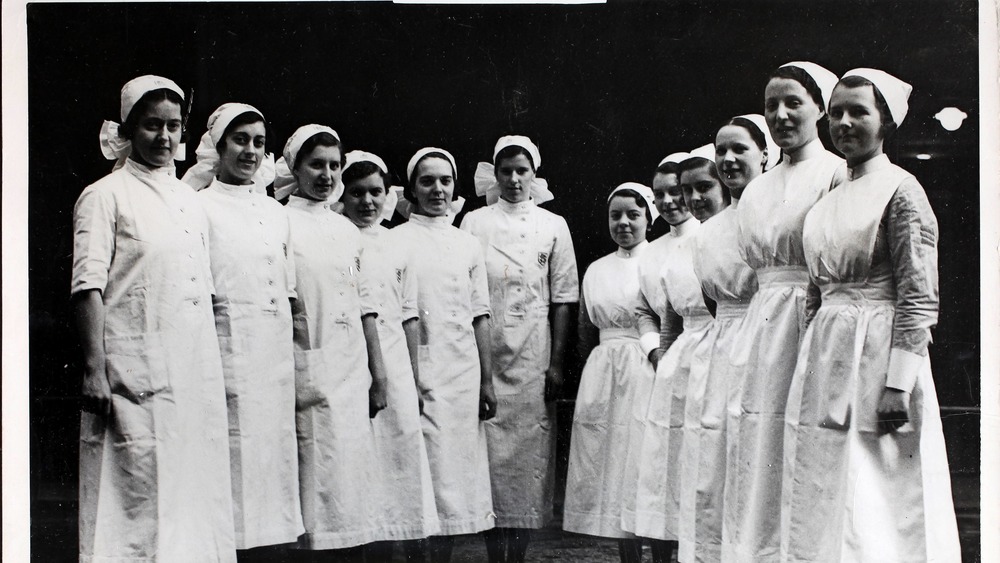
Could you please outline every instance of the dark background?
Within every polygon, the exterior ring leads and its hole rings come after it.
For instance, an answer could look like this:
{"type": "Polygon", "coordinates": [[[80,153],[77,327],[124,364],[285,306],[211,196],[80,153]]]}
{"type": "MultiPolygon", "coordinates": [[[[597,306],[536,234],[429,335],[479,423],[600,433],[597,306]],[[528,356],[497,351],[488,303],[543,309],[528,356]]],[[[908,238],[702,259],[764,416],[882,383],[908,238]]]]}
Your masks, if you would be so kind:
{"type": "MultiPolygon", "coordinates": [[[[428,144],[449,149],[458,159],[460,191],[469,201],[465,209],[481,206],[470,181],[477,161],[490,159],[496,138],[509,133],[528,134],[539,146],[544,159],[539,175],[548,179],[557,199],[545,206],[568,219],[581,268],[615,248],[607,233],[604,196],[624,180],[650,183],[654,165],[666,154],[711,142],[718,127],[732,115],[762,111],[762,90],[771,69],[791,60],[811,60],[840,74],[859,65],[883,69],[914,84],[909,116],[886,152],[923,183],[939,221],[941,314],[931,350],[966,550],[978,539],[979,399],[979,152],[977,5],[976,1],[915,1],[622,2],[582,6],[399,6],[386,3],[34,4],[28,6],[29,114],[29,257],[32,543],[75,556],[75,528],[80,356],[69,307],[73,204],[81,190],[110,171],[97,146],[102,119],[119,120],[119,87],[139,74],[162,74],[195,91],[185,168],[190,165],[207,117],[221,102],[240,101],[256,105],[271,122],[269,150],[279,153],[288,135],[305,122],[327,123],[339,132],[348,147],[379,153],[399,177],[413,151],[428,144]],[[957,106],[971,116],[957,132],[947,132],[931,117],[945,106],[957,106]]],[[[560,408],[562,428],[568,430],[573,388],[560,408]]]]}

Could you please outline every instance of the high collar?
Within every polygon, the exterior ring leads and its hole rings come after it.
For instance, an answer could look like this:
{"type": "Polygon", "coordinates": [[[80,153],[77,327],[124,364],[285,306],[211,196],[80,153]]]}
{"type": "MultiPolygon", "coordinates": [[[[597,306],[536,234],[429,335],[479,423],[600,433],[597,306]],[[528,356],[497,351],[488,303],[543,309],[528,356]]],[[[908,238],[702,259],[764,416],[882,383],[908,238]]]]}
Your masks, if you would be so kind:
{"type": "Polygon", "coordinates": [[[681,237],[692,233],[700,223],[693,215],[680,224],[671,226],[671,229],[668,234],[674,237],[681,237]]]}
{"type": "Polygon", "coordinates": [[[288,207],[305,210],[312,213],[333,212],[332,207],[335,203],[328,200],[324,201],[318,201],[292,194],[294,195],[289,196],[288,207]]]}
{"type": "Polygon", "coordinates": [[[648,241],[644,240],[639,243],[639,244],[632,248],[627,250],[620,247],[616,251],[615,255],[620,258],[627,259],[633,258],[639,256],[645,249],[649,245],[648,241]]]}
{"type": "Polygon", "coordinates": [[[891,163],[887,155],[883,153],[866,161],[859,164],[852,168],[848,166],[848,177],[850,181],[854,181],[866,175],[891,165],[891,163]]]}
{"type": "Polygon", "coordinates": [[[451,214],[438,217],[434,217],[423,215],[416,213],[410,213],[409,222],[410,222],[435,228],[446,228],[452,225],[454,218],[451,214]]]}
{"type": "Polygon", "coordinates": [[[788,165],[794,165],[806,161],[821,155],[825,150],[820,139],[818,137],[805,145],[793,156],[786,153],[788,157],[788,165]]]}
{"type": "Polygon", "coordinates": [[[523,202],[515,203],[510,202],[502,198],[500,198],[497,202],[499,209],[510,214],[524,214],[529,212],[535,205],[533,198],[529,198],[523,202]]]}
{"type": "Polygon", "coordinates": [[[168,176],[176,179],[176,168],[172,165],[153,168],[140,163],[131,158],[127,158],[123,167],[137,177],[146,177],[162,179],[163,177],[168,176]]]}
{"type": "Polygon", "coordinates": [[[371,225],[363,227],[357,227],[363,236],[369,237],[376,238],[388,230],[388,229],[377,223],[371,225]]]}
{"type": "Polygon", "coordinates": [[[253,196],[254,184],[238,185],[224,183],[216,177],[209,188],[224,194],[241,199],[247,199],[253,196]]]}

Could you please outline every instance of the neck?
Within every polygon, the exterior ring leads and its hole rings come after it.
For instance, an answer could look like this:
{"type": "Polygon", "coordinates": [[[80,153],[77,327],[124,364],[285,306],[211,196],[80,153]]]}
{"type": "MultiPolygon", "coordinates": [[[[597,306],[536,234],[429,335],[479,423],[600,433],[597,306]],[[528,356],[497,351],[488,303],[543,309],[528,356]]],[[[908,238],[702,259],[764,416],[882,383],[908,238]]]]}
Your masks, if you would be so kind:
{"type": "Polygon", "coordinates": [[[854,168],[884,154],[882,145],[880,144],[875,150],[867,154],[855,157],[850,157],[846,159],[849,168],[854,168]]]}
{"type": "Polygon", "coordinates": [[[234,185],[248,185],[252,184],[252,178],[244,179],[239,178],[235,176],[226,174],[221,172],[217,177],[220,182],[227,184],[234,185]]]}
{"type": "Polygon", "coordinates": [[[808,159],[814,157],[824,150],[821,143],[816,142],[819,137],[814,137],[804,144],[794,149],[785,150],[784,153],[788,158],[789,162],[794,164],[808,159]]]}

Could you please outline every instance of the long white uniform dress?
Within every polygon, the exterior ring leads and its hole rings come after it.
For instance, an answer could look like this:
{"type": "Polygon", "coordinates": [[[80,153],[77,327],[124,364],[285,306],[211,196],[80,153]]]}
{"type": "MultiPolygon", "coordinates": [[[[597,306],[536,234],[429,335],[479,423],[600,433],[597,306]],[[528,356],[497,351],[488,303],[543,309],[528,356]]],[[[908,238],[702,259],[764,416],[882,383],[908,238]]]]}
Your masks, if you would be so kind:
{"type": "Polygon", "coordinates": [[[666,255],[659,276],[666,305],[661,344],[666,350],[658,365],[648,407],[648,422],[638,455],[639,471],[635,533],[640,536],[664,540],[678,540],[678,517],[680,501],[677,482],[680,478],[680,458],[683,440],[683,424],[692,355],[712,324],[712,318],[705,305],[700,284],[694,270],[692,244],[703,225],[692,218],[673,229],[667,236],[675,234],[677,242],[666,255]]]}
{"type": "Polygon", "coordinates": [[[731,523],[732,543],[724,547],[726,560],[758,563],[778,560],[784,412],[799,345],[807,323],[807,288],[809,281],[802,249],[802,226],[806,213],[834,185],[834,175],[843,160],[822,148],[820,141],[815,139],[816,146],[802,149],[816,151],[815,156],[796,163],[784,162],[750,182],[745,190],[737,211],[740,230],[739,248],[744,260],[757,274],[760,289],[752,298],[732,360],[743,376],[739,401],[734,406],[733,419],[736,443],[729,459],[732,470],[727,473],[725,504],[727,526],[731,523]]]}
{"type": "Polygon", "coordinates": [[[296,377],[296,415],[298,442],[300,492],[305,532],[300,539],[300,546],[307,549],[338,549],[369,543],[378,539],[378,508],[371,499],[381,497],[380,480],[371,477],[375,469],[374,439],[368,406],[368,391],[372,383],[361,317],[376,312],[367,287],[358,273],[361,268],[361,234],[349,220],[330,209],[330,204],[292,195],[287,205],[296,272],[296,303],[293,313],[293,330],[296,377]]]}
{"type": "Polygon", "coordinates": [[[71,291],[100,290],[104,305],[104,342],[107,374],[112,391],[110,417],[85,413],[81,417],[79,538],[81,562],[232,562],[235,558],[224,380],[211,304],[214,289],[209,263],[208,224],[197,194],[175,177],[173,167],[150,169],[129,159],[123,167],[84,189],[74,208],[74,258],[71,291]]]}
{"type": "Polygon", "coordinates": [[[715,319],[692,354],[683,424],[683,444],[680,456],[680,478],[673,482],[680,500],[678,560],[686,562],[716,562],[720,560],[723,537],[723,500],[727,466],[727,405],[738,399],[740,375],[730,361],[735,343],[740,337],[744,317],[751,299],[757,289],[756,274],[743,260],[739,253],[737,215],[739,200],[733,199],[731,205],[704,223],[694,237],[691,244],[694,270],[700,282],[700,290],[716,303],[715,319]]]}
{"type": "Polygon", "coordinates": [[[487,448],[484,424],[479,419],[479,395],[481,380],[481,369],[473,325],[474,318],[490,314],[489,296],[486,269],[479,240],[451,225],[453,217],[433,217],[411,214],[408,222],[393,229],[411,257],[418,287],[418,307],[421,319],[421,344],[419,348],[419,385],[424,400],[423,433],[430,465],[441,536],[474,533],[494,527],[487,448]]]}
{"type": "Polygon", "coordinates": [[[381,540],[405,540],[422,538],[437,533],[439,529],[430,469],[422,432],[417,391],[402,322],[419,318],[417,282],[410,258],[401,248],[403,244],[395,230],[391,231],[379,225],[361,229],[364,267],[361,275],[367,279],[378,314],[377,326],[387,377],[387,407],[373,419],[377,465],[371,472],[382,480],[384,496],[376,505],[381,519],[381,540]]]}
{"type": "MultiPolygon", "coordinates": [[[[648,245],[638,262],[640,297],[635,312],[641,347],[647,358],[652,350],[658,347],[661,321],[666,309],[666,302],[660,276],[661,270],[669,250],[678,243],[678,229],[671,229],[648,245]],[[647,343],[644,338],[651,339],[647,343]]],[[[630,414],[628,434],[628,451],[639,452],[648,421],[649,398],[653,387],[654,373],[642,372],[642,376],[635,381],[635,394],[639,399],[633,402],[633,410],[630,414]]],[[[635,532],[635,515],[639,476],[639,460],[637,455],[626,458],[623,474],[621,529],[631,533],[635,532]]]]}
{"type": "Polygon", "coordinates": [[[550,362],[551,336],[549,304],[574,303],[579,300],[579,281],[574,251],[568,227],[563,218],[535,205],[532,200],[514,204],[501,199],[494,204],[471,212],[465,216],[461,228],[477,237],[483,246],[490,294],[493,378],[498,405],[496,416],[486,423],[493,505],[498,527],[541,528],[552,518],[555,471],[556,422],[555,403],[544,402],[545,374],[550,362]]]}
{"type": "Polygon", "coordinates": [[[213,300],[215,323],[222,357],[229,421],[230,458],[236,549],[294,542],[303,531],[299,494],[295,413],[295,376],[290,299],[295,297],[295,275],[287,213],[279,203],[247,186],[225,184],[216,179],[208,188],[198,192],[208,218],[212,273],[216,290],[213,300]]]}
{"type": "Polygon", "coordinates": [[[620,249],[592,263],[584,276],[581,306],[592,324],[600,330],[600,343],[590,354],[582,373],[575,407],[570,451],[563,527],[567,531],[605,537],[628,538],[634,535],[621,529],[623,479],[626,459],[632,453],[628,451],[628,434],[633,411],[634,392],[638,379],[651,377],[652,366],[641,350],[635,312],[640,300],[638,268],[639,259],[650,243],[644,241],[629,251],[620,249]]]}
{"type": "Polygon", "coordinates": [[[947,460],[936,393],[927,354],[931,326],[936,325],[938,309],[937,222],[922,187],[911,175],[881,155],[851,169],[851,180],[834,190],[814,207],[805,221],[804,246],[811,277],[822,290],[822,305],[807,331],[790,392],[785,437],[785,478],[783,484],[783,556],[792,562],[953,562],[961,559],[947,460]],[[885,385],[910,391],[910,423],[889,435],[878,431],[876,408],[885,385]]]}

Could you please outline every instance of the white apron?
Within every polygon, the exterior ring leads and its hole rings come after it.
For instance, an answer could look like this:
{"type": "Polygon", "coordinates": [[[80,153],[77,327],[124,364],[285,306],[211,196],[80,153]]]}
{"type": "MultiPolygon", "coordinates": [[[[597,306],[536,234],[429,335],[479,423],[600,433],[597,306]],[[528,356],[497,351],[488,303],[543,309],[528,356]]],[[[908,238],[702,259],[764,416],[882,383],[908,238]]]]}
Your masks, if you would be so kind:
{"type": "Polygon", "coordinates": [[[725,478],[727,469],[727,405],[736,400],[739,390],[739,374],[733,367],[729,357],[739,336],[749,301],[757,289],[756,275],[739,254],[737,215],[739,201],[734,199],[731,205],[704,223],[692,242],[693,265],[703,292],[716,302],[715,320],[692,354],[685,409],[682,416],[683,436],[680,457],[680,477],[671,483],[674,495],[679,498],[678,533],[679,537],[678,560],[688,562],[720,561],[723,530],[723,505],[725,478]]]}
{"type": "Polygon", "coordinates": [[[752,181],[746,189],[737,212],[740,230],[740,251],[746,263],[756,271],[760,290],[752,298],[732,360],[743,377],[739,401],[735,404],[731,421],[736,441],[729,460],[732,471],[727,472],[725,507],[727,523],[732,535],[728,540],[726,560],[755,563],[775,561],[779,558],[779,538],[782,448],[785,406],[799,346],[806,324],[806,294],[809,281],[802,250],[802,226],[807,212],[830,188],[837,168],[844,161],[823,149],[817,156],[793,164],[784,162],[752,181]]]}
{"type": "Polygon", "coordinates": [[[72,293],[92,289],[101,290],[105,309],[104,342],[111,393],[111,417],[83,413],[81,420],[79,541],[81,562],[101,563],[150,562],[235,562],[224,381],[211,306],[213,283],[209,266],[208,223],[196,193],[174,176],[174,168],[149,169],[128,159],[122,168],[85,189],[74,208],[74,255],[72,293]]]}
{"type": "Polygon", "coordinates": [[[544,402],[545,374],[550,362],[551,334],[549,315],[549,303],[573,303],[579,300],[579,283],[573,246],[565,220],[537,206],[530,200],[516,204],[500,199],[494,204],[466,214],[461,228],[477,237],[482,244],[490,292],[493,379],[498,405],[496,416],[486,423],[493,505],[498,527],[543,528],[552,517],[555,470],[556,422],[555,403],[544,402]]]}
{"type": "Polygon", "coordinates": [[[452,226],[450,216],[437,218],[412,213],[408,222],[394,229],[411,257],[418,288],[418,306],[421,319],[421,344],[419,350],[419,383],[424,400],[423,431],[430,466],[442,536],[475,533],[494,527],[488,459],[484,425],[479,419],[480,362],[472,324],[475,317],[490,314],[487,279],[480,245],[476,238],[452,226]]]}
{"type": "Polygon", "coordinates": [[[303,529],[299,497],[297,450],[294,409],[295,399],[291,309],[288,299],[294,296],[294,262],[288,259],[290,239],[287,213],[276,200],[253,192],[251,186],[226,185],[215,179],[209,187],[197,193],[208,217],[212,272],[216,289],[213,304],[225,378],[229,425],[230,459],[236,544],[237,550],[296,541],[303,529]]]}
{"type": "MultiPolygon", "coordinates": [[[[689,234],[694,226],[700,223],[695,219],[691,218],[648,244],[638,262],[640,297],[635,312],[641,348],[647,358],[652,350],[658,347],[661,321],[666,311],[666,301],[662,280],[662,269],[672,249],[681,242],[681,233],[689,234]],[[647,343],[643,338],[652,338],[647,343]]],[[[636,521],[636,502],[639,489],[639,453],[647,427],[650,405],[650,399],[654,384],[655,374],[651,371],[639,374],[634,383],[636,400],[629,420],[628,449],[638,454],[626,459],[623,474],[622,530],[635,533],[636,521]]]]}
{"type": "Polygon", "coordinates": [[[644,241],[630,252],[621,250],[597,260],[588,268],[583,281],[583,303],[590,320],[600,331],[600,343],[590,354],[582,373],[575,408],[570,450],[563,528],[568,531],[603,537],[627,538],[633,535],[621,529],[623,479],[626,459],[631,454],[628,450],[628,432],[633,410],[635,384],[638,378],[651,377],[652,367],[640,348],[634,312],[640,298],[638,271],[638,259],[649,244],[644,241]]]}
{"type": "Polygon", "coordinates": [[[424,538],[439,531],[429,464],[423,438],[416,387],[403,326],[404,321],[419,318],[417,307],[417,282],[408,257],[401,249],[403,243],[396,232],[376,225],[361,230],[364,265],[362,274],[371,290],[373,302],[378,313],[377,326],[387,378],[387,408],[377,414],[373,422],[377,463],[372,473],[382,480],[383,498],[376,505],[381,519],[381,540],[404,540],[424,538]]]}
{"type": "Polygon", "coordinates": [[[683,331],[669,347],[658,365],[648,405],[647,422],[639,451],[632,457],[637,458],[639,470],[636,501],[635,533],[640,536],[664,540],[677,540],[677,521],[679,505],[677,482],[680,475],[680,456],[683,435],[682,428],[692,354],[711,326],[712,318],[705,305],[700,284],[693,267],[692,244],[702,226],[696,219],[682,225],[685,229],[674,229],[682,234],[677,245],[673,246],[667,255],[660,272],[661,285],[666,301],[683,319],[683,331]]]}
{"type": "Polygon", "coordinates": [[[328,204],[292,195],[287,205],[296,272],[296,302],[293,314],[296,378],[296,414],[298,442],[300,492],[305,533],[299,540],[301,548],[321,550],[345,548],[369,543],[378,538],[377,508],[371,500],[381,496],[380,481],[370,476],[375,462],[373,433],[369,415],[368,391],[372,383],[361,316],[374,312],[366,284],[361,283],[361,234],[350,221],[330,209],[328,204]]]}
{"type": "MultiPolygon", "coordinates": [[[[785,470],[783,486],[783,556],[787,562],[959,562],[960,552],[939,410],[928,357],[923,356],[910,401],[911,422],[892,434],[879,433],[876,408],[886,382],[897,302],[898,280],[888,257],[874,260],[883,212],[903,183],[917,184],[911,175],[881,156],[860,165],[855,179],[834,190],[810,212],[805,225],[804,244],[811,275],[823,291],[823,303],[806,334],[790,392],[785,439],[785,470]]],[[[915,262],[936,270],[936,255],[930,258],[916,257],[915,262]]],[[[905,253],[919,247],[919,243],[898,245],[905,253]]],[[[921,222],[936,222],[930,211],[921,222]]],[[[884,245],[891,254],[895,244],[884,245]]],[[[913,279],[921,279],[921,272],[914,272],[913,279]]],[[[910,220],[890,216],[887,220],[910,220]]]]}

